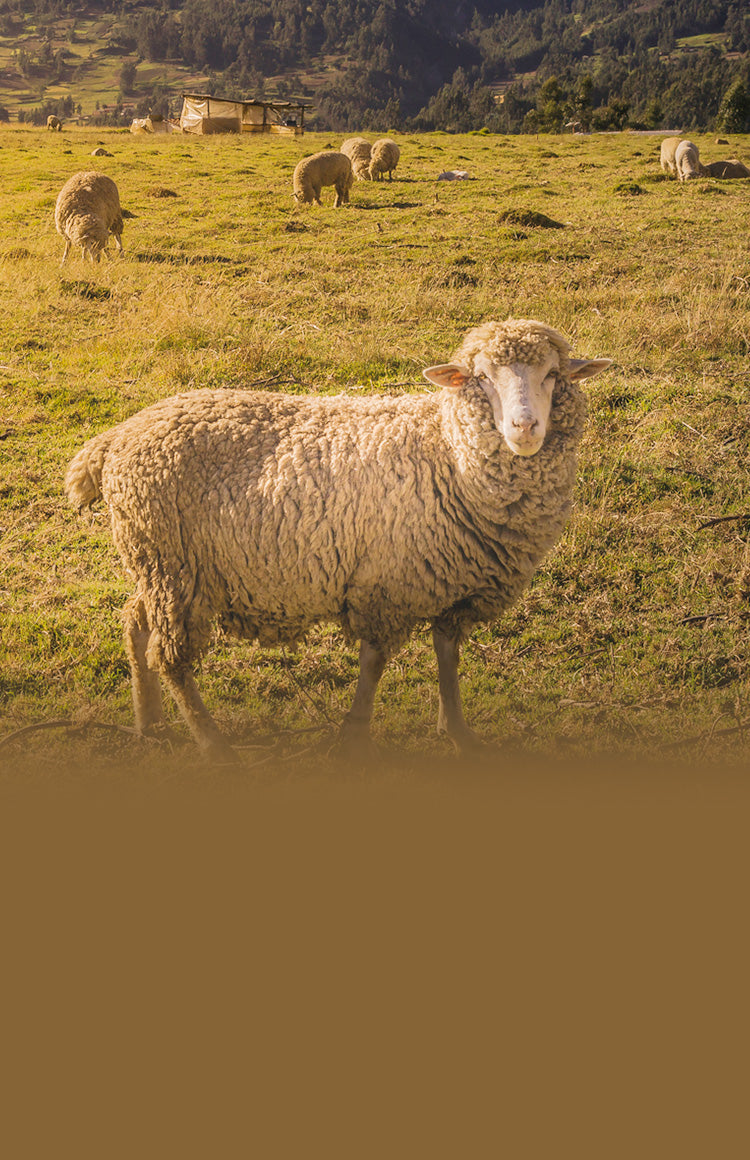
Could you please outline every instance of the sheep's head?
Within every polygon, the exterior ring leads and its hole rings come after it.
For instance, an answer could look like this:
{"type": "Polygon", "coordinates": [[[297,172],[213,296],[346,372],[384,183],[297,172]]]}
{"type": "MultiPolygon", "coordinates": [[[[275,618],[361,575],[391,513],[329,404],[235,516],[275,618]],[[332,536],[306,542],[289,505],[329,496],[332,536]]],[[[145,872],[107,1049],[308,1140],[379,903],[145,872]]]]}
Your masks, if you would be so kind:
{"type": "Polygon", "coordinates": [[[570,345],[564,337],[546,325],[532,320],[508,320],[502,323],[488,322],[468,332],[451,363],[428,368],[423,372],[428,380],[442,387],[457,390],[473,379],[485,390],[491,404],[496,426],[511,451],[519,456],[532,456],[540,450],[545,440],[555,384],[559,375],[574,382],[595,375],[610,365],[610,359],[570,359],[570,345]]]}

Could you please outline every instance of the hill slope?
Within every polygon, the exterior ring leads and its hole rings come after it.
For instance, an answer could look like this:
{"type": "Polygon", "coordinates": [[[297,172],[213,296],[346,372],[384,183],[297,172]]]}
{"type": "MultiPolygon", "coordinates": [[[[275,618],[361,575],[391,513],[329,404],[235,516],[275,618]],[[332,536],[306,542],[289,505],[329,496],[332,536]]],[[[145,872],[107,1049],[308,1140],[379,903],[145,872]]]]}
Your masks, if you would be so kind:
{"type": "Polygon", "coordinates": [[[57,0],[0,1],[0,103],[23,116],[68,98],[64,114],[79,106],[85,115],[115,103],[165,110],[184,88],[198,85],[238,95],[314,96],[319,128],[389,127],[405,122],[419,128],[521,130],[558,129],[569,118],[600,128],[619,128],[629,123],[705,128],[714,123],[722,97],[733,82],[750,79],[750,15],[730,0],[547,0],[546,4],[527,0],[406,0],[219,0],[187,0],[170,4],[131,0],[98,0],[64,6],[57,0]]]}

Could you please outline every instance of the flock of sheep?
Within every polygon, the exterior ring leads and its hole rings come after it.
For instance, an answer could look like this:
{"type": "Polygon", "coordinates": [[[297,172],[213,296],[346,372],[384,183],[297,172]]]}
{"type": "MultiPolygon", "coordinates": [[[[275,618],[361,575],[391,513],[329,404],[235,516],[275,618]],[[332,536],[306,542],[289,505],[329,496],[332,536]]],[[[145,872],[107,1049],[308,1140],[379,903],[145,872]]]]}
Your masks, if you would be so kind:
{"type": "MultiPolygon", "coordinates": [[[[488,321],[469,331],[450,361],[423,370],[437,391],[402,396],[294,396],[247,390],[196,390],[162,400],[88,441],[70,463],[64,484],[71,504],[80,509],[102,498],[110,514],[112,536],[135,587],[123,615],[137,729],[157,737],[165,729],[160,686],[168,688],[197,744],[211,759],[230,760],[234,753],[201,699],[192,669],[207,648],[214,621],[233,634],[271,644],[297,641],[316,621],[338,621],[348,639],[360,643],[360,673],[353,701],[340,730],[344,747],[366,747],[376,688],[385,665],[421,620],[431,624],[439,676],[439,726],[462,752],[478,744],[462,713],[458,675],[459,648],[475,624],[493,620],[514,602],[561,533],[570,511],[584,411],[580,381],[607,368],[610,359],[573,358],[567,339],[539,320],[488,321]]],[[[95,261],[112,235],[121,251],[122,216],[115,182],[100,173],[79,173],[66,182],[57,200],[55,222],[68,250],[74,242],[95,261]]],[[[295,198],[319,203],[322,186],[334,185],[337,206],[346,202],[353,180],[377,180],[400,160],[395,142],[354,139],[300,161],[293,174],[295,198]]],[[[661,165],[687,181],[700,165],[694,145],[673,137],[662,144],[661,165]]]]}
{"type": "MultiPolygon", "coordinates": [[[[106,248],[109,238],[113,237],[118,250],[122,252],[123,219],[117,186],[112,179],[96,171],[85,171],[73,175],[65,184],[57,197],[55,209],[55,227],[65,241],[64,264],[72,244],[80,246],[84,256],[96,263],[106,248]]],[[[336,207],[347,203],[354,180],[380,180],[386,172],[390,180],[400,158],[400,147],[389,138],[379,139],[372,146],[362,137],[346,140],[339,151],[322,151],[301,160],[293,172],[293,195],[298,202],[319,204],[323,186],[334,186],[336,207]]],[[[53,129],[59,128],[58,118],[50,116],[46,127],[53,129]]]]}
{"type": "Polygon", "coordinates": [[[325,186],[335,186],[334,207],[349,202],[349,192],[355,180],[374,181],[381,180],[386,172],[390,181],[400,159],[400,147],[390,138],[379,139],[371,145],[364,137],[356,137],[344,141],[339,151],[328,150],[319,152],[300,161],[294,170],[293,179],[293,191],[295,199],[300,202],[320,204],[321,189],[325,186]]]}
{"type": "Polygon", "coordinates": [[[737,159],[719,160],[705,164],[701,162],[698,147],[690,140],[673,136],[664,139],[661,144],[660,155],[660,162],[662,170],[676,177],[681,182],[704,176],[726,179],[750,177],[750,169],[737,159]]]}

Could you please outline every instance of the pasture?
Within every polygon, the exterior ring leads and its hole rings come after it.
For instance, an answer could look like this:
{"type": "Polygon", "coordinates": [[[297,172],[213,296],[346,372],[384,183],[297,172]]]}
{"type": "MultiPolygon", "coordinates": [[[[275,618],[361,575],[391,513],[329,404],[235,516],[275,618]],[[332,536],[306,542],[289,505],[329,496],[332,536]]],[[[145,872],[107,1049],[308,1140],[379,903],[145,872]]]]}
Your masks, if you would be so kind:
{"type": "MultiPolygon", "coordinates": [[[[313,132],[297,139],[134,137],[126,131],[65,128],[61,134],[8,125],[0,130],[0,639],[0,760],[29,760],[52,772],[59,760],[178,769],[196,753],[170,705],[169,711],[183,742],[168,751],[133,736],[128,671],[118,613],[129,592],[100,507],[79,517],[68,506],[61,487],[68,460],[86,438],[164,396],[192,388],[227,386],[298,392],[402,392],[428,389],[420,369],[447,360],[466,329],[488,318],[532,317],[551,324],[572,339],[575,354],[613,358],[613,368],[588,384],[589,409],[573,518],[516,608],[472,637],[463,650],[462,683],[467,720],[498,748],[546,756],[630,755],[744,762],[750,747],[750,562],[749,181],[696,180],[681,186],[658,169],[659,137],[634,133],[540,138],[397,134],[402,159],[392,182],[354,184],[349,207],[332,209],[332,190],[323,190],[324,208],[293,205],[290,176],[299,158],[343,139],[313,132]],[[115,178],[125,210],[124,257],[92,267],[73,252],[64,266],[52,215],[56,194],[70,174],[91,167],[115,178]],[[469,170],[470,182],[437,182],[438,173],[453,168],[469,170]],[[90,157],[98,143],[112,156],[90,157]]],[[[252,770],[298,772],[330,743],[352,696],[358,663],[333,626],[320,626],[296,653],[217,637],[198,678],[207,703],[252,770]]],[[[430,636],[422,631],[388,667],[381,683],[372,732],[394,768],[420,756],[450,753],[436,733],[437,681],[430,636]]],[[[750,156],[749,139],[732,137],[727,147],[698,136],[702,160],[750,156]]]]}

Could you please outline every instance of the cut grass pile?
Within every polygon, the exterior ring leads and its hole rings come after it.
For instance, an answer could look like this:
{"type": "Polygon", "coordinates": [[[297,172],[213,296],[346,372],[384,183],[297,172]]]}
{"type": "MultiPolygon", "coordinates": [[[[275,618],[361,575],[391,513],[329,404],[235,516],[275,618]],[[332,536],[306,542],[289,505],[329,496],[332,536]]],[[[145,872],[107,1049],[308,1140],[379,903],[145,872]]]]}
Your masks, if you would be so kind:
{"type": "MultiPolygon", "coordinates": [[[[610,356],[616,364],[588,387],[590,406],[572,522],[514,611],[476,633],[463,652],[463,687],[468,718],[489,740],[543,754],[665,753],[744,760],[747,755],[750,587],[748,222],[750,183],[659,181],[658,138],[632,134],[536,139],[400,134],[401,161],[393,182],[356,184],[349,207],[294,207],[290,176],[300,156],[341,143],[328,133],[293,139],[135,137],[124,131],[0,129],[0,561],[0,738],[31,725],[71,720],[77,727],[30,731],[0,750],[0,757],[31,753],[36,761],[95,756],[149,767],[154,748],[108,726],[131,726],[128,671],[120,637],[119,610],[129,591],[100,509],[80,518],[68,508],[60,486],[68,460],[86,438],[162,397],[187,388],[234,386],[301,392],[423,390],[421,367],[447,360],[466,329],[487,318],[538,317],[569,335],[579,355],[610,356]],[[71,172],[97,167],[116,179],[127,211],[124,258],[92,267],[73,254],[61,270],[62,241],[53,230],[54,197],[71,172]],[[437,183],[439,172],[461,165],[472,182],[437,183]],[[100,142],[112,157],[90,156],[100,142]]],[[[199,677],[206,700],[229,735],[259,760],[325,741],[349,705],[357,658],[325,624],[294,655],[217,638],[199,677]]],[[[374,736],[396,755],[445,752],[434,731],[438,688],[429,636],[421,632],[386,670],[376,710],[374,736]]],[[[749,154],[747,139],[733,137],[729,148],[698,138],[702,157],[749,154]]]]}

